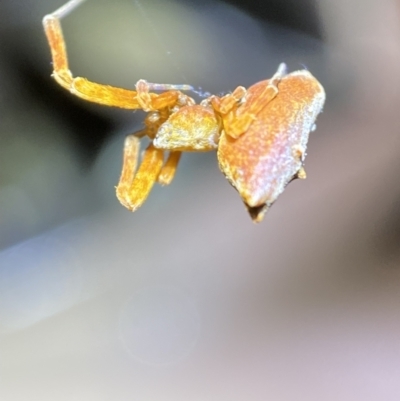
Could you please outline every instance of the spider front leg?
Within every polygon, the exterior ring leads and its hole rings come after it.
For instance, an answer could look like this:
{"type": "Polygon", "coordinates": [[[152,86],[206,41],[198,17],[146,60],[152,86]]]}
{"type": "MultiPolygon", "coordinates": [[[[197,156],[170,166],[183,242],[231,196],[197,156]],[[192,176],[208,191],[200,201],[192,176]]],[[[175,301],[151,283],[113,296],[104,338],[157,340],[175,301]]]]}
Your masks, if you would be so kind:
{"type": "Polygon", "coordinates": [[[190,90],[193,88],[188,85],[174,85],[150,84],[143,80],[138,81],[136,91],[94,83],[82,77],[73,77],[72,73],[69,68],[65,42],[63,36],[60,19],[66,15],[82,3],[85,0],[71,0],[52,13],[44,17],[43,24],[46,36],[50,47],[53,64],[53,76],[58,83],[73,94],[85,100],[100,104],[127,109],[143,109],[146,111],[157,110],[161,108],[174,106],[181,95],[180,90],[190,90]],[[160,94],[149,93],[151,89],[166,90],[168,91],[160,94]]]}
{"type": "Polygon", "coordinates": [[[220,98],[216,96],[212,96],[209,100],[213,108],[222,118],[225,133],[233,138],[237,138],[246,132],[257,118],[258,115],[261,111],[269,102],[275,98],[278,93],[278,85],[280,81],[286,74],[287,69],[286,64],[281,63],[272,78],[267,81],[266,85],[261,86],[250,94],[242,87],[237,87],[233,93],[220,98]]]}
{"type": "Polygon", "coordinates": [[[178,151],[171,151],[166,161],[161,170],[157,179],[157,182],[161,185],[166,186],[164,185],[169,185],[172,181],[175,175],[180,159],[182,152],[178,151]]]}
{"type": "Polygon", "coordinates": [[[162,169],[164,156],[164,151],[154,147],[152,143],[148,146],[144,153],[142,161],[136,173],[137,162],[139,157],[140,141],[135,135],[129,135],[125,141],[123,159],[123,166],[120,180],[116,188],[116,195],[122,205],[133,212],[142,205],[147,198],[162,169]]]}
{"type": "Polygon", "coordinates": [[[164,150],[155,148],[152,142],[144,152],[142,163],[137,171],[137,166],[139,157],[140,143],[140,138],[135,134],[126,137],[124,146],[122,171],[119,182],[116,188],[116,195],[121,204],[131,211],[134,211],[142,205],[147,198],[155,182],[157,182],[162,185],[169,185],[173,179],[182,153],[178,151],[171,151],[165,163],[164,162],[164,150]]]}

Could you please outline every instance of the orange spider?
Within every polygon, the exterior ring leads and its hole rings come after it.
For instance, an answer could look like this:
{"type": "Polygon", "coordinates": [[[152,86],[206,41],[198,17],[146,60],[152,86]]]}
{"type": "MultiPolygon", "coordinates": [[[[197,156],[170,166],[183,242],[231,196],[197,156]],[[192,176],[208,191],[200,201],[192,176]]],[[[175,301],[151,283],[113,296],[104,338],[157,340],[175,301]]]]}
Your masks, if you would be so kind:
{"type": "Polygon", "coordinates": [[[212,95],[199,104],[181,91],[194,89],[188,85],[155,84],[140,80],[136,83],[136,91],[98,84],[79,77],[74,77],[69,69],[65,44],[60,23],[60,19],[85,0],[71,0],[63,6],[42,20],[51,51],[54,71],[52,75],[59,84],[78,97],[100,104],[127,109],[141,109],[148,112],[144,122],[145,128],[126,138],[124,147],[122,173],[116,189],[117,198],[127,209],[134,211],[143,204],[155,182],[166,185],[172,182],[182,151],[207,151],[216,150],[220,169],[242,198],[254,222],[260,222],[268,209],[282,192],[287,184],[294,179],[306,177],[303,165],[309,133],[314,130],[316,117],[321,112],[325,99],[325,93],[321,84],[305,69],[286,74],[286,65],[282,63],[272,78],[257,83],[246,89],[240,85],[230,94],[220,97],[212,95]],[[147,135],[151,141],[144,153],[141,164],[137,169],[139,154],[139,138],[147,135]],[[164,90],[159,95],[150,90],[164,90]],[[170,152],[165,162],[164,151],[170,152]]]}

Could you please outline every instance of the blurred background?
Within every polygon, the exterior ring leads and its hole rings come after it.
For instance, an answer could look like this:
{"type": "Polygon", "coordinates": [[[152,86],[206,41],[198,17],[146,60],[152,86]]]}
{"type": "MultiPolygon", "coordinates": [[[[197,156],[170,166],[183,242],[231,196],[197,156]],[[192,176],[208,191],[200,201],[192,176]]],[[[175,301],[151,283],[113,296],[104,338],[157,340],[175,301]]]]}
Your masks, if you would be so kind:
{"type": "Polygon", "coordinates": [[[155,187],[145,205],[132,215],[117,202],[114,189],[119,177],[124,136],[141,128],[145,113],[106,108],[75,98],[51,80],[50,54],[41,25],[42,17],[60,7],[65,0],[2,0],[0,12],[0,400],[65,401],[151,400],[196,401],[400,400],[400,122],[400,6],[397,0],[292,0],[238,1],[150,0],[89,0],[62,21],[73,73],[101,83],[131,88],[140,77],[151,82],[189,84],[219,94],[269,78],[283,60],[291,70],[307,68],[324,84],[328,99],[310,139],[306,164],[307,180],[291,183],[259,226],[252,223],[239,197],[219,171],[215,153],[184,154],[176,178],[168,188],[155,187]]]}

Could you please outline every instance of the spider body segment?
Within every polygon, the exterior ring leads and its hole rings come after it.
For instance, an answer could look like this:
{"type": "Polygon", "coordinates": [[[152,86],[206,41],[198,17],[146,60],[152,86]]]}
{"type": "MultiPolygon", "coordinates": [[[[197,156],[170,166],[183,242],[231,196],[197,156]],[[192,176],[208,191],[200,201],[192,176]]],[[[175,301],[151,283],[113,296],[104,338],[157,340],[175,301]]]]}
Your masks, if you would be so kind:
{"type": "MultiPolygon", "coordinates": [[[[218,159],[221,170],[240,194],[250,214],[255,221],[260,221],[265,213],[283,191],[288,183],[297,178],[306,179],[306,174],[303,166],[309,134],[314,128],[316,117],[321,110],[325,99],[324,90],[317,80],[307,71],[301,70],[282,77],[278,85],[278,94],[258,113],[257,117],[244,134],[236,138],[223,134],[220,139],[218,150],[218,159]]],[[[259,92],[261,88],[268,88],[269,81],[262,81],[249,88],[247,92],[250,100],[253,94],[259,92]]]]}
{"type": "Polygon", "coordinates": [[[265,213],[283,191],[286,185],[295,178],[306,178],[303,165],[309,132],[313,130],[316,118],[324,105],[325,95],[323,87],[308,71],[302,70],[287,74],[286,65],[282,63],[271,79],[259,82],[247,89],[239,86],[230,94],[220,97],[213,95],[198,104],[189,96],[181,91],[194,90],[188,85],[152,84],[140,79],[136,84],[136,90],[129,90],[95,83],[80,77],[74,77],[69,69],[65,44],[60,23],[60,19],[85,0],[71,0],[58,10],[44,17],[43,22],[52,55],[53,65],[53,76],[58,83],[75,95],[89,101],[109,106],[131,109],[142,109],[148,113],[144,121],[145,128],[127,137],[125,141],[121,177],[116,189],[117,198],[127,209],[134,211],[144,203],[156,181],[164,186],[172,182],[182,152],[217,150],[217,155],[220,168],[228,180],[238,191],[248,210],[253,221],[258,222],[262,220],[265,213]],[[138,167],[140,140],[144,136],[149,136],[150,142],[138,167]],[[159,95],[150,91],[161,90],[159,95]]]}

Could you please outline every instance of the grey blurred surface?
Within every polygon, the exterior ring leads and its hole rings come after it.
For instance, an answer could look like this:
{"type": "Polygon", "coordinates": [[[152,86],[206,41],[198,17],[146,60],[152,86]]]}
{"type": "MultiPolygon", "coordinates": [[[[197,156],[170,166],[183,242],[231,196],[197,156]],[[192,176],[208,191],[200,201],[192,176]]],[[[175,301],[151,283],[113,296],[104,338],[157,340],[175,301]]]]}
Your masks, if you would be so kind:
{"type": "Polygon", "coordinates": [[[90,0],[63,21],[73,73],[101,82],[132,88],[139,77],[156,82],[189,83],[215,93],[231,91],[238,85],[246,86],[272,75],[280,61],[286,61],[292,71],[306,65],[327,89],[327,104],[310,139],[306,162],[307,180],[291,183],[260,225],[252,224],[239,198],[219,172],[215,154],[185,154],[172,186],[154,189],[145,205],[133,215],[122,208],[114,197],[114,186],[118,179],[124,135],[140,128],[144,114],[119,111],[70,99],[70,95],[52,87],[56,85],[50,78],[50,56],[40,24],[41,17],[61,5],[63,1],[36,1],[2,2],[0,49],[0,351],[0,399],[5,401],[194,400],[361,401],[400,400],[400,196],[399,127],[400,7],[396,1],[320,0],[317,5],[325,43],[303,34],[257,20],[222,2],[122,1],[90,0]],[[92,149],[91,162],[78,145],[83,141],[92,149]],[[11,65],[19,65],[25,81],[11,65]]]}

